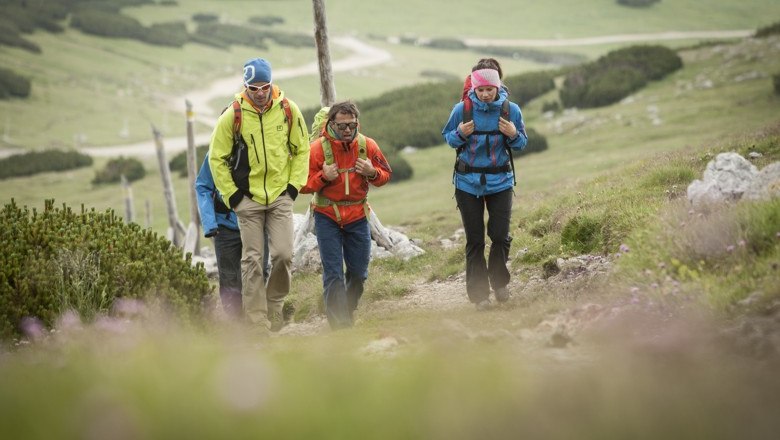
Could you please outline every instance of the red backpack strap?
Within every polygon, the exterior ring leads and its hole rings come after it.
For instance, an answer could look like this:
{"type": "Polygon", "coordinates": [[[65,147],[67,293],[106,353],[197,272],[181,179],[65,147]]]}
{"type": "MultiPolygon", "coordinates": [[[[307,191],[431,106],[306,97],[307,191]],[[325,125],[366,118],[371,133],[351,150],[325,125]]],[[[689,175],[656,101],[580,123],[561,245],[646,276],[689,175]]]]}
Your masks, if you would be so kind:
{"type": "Polygon", "coordinates": [[[242,113],[240,104],[236,99],[232,103],[232,107],[234,112],[233,125],[233,130],[234,134],[240,134],[241,130],[242,118],[242,113]]]}
{"type": "Polygon", "coordinates": [[[465,123],[472,121],[473,117],[473,103],[470,98],[467,97],[463,102],[462,122],[465,123]]]}
{"type": "Polygon", "coordinates": [[[286,97],[281,100],[281,105],[285,114],[286,120],[288,127],[288,137],[290,133],[292,128],[293,121],[291,108],[289,104],[289,102],[286,97]]]}
{"type": "Polygon", "coordinates": [[[471,80],[471,76],[470,74],[465,77],[461,100],[464,101],[467,99],[472,85],[471,80]]]}

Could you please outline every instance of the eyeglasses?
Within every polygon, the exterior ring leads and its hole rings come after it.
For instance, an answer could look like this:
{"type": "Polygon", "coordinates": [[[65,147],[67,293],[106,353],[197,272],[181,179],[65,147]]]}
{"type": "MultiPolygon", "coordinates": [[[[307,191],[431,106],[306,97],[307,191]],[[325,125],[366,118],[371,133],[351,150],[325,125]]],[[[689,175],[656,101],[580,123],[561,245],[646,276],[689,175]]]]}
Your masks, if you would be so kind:
{"type": "Polygon", "coordinates": [[[245,84],[246,87],[249,91],[254,92],[262,91],[264,93],[270,90],[272,86],[272,82],[264,85],[260,86],[245,84]]]}
{"type": "Polygon", "coordinates": [[[358,122],[341,123],[337,123],[335,122],[333,123],[338,130],[342,131],[347,129],[348,128],[352,129],[350,130],[354,130],[358,127],[358,122]]]}

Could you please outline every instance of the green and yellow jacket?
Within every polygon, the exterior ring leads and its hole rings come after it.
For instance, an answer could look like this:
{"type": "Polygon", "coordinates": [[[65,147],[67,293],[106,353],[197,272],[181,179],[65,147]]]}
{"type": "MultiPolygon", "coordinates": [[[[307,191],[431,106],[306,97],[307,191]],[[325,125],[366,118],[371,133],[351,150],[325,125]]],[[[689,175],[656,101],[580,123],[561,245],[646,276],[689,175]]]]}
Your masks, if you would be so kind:
{"type": "Polygon", "coordinates": [[[234,131],[235,113],[232,106],[228,106],[219,118],[212,134],[209,151],[209,163],[216,186],[226,205],[234,208],[246,196],[263,205],[270,204],[286,191],[295,199],[298,190],[306,184],[308,175],[309,147],[307,126],[297,105],[289,99],[285,100],[283,92],[274,85],[271,105],[261,113],[244,93],[235,94],[235,98],[241,108],[240,131],[241,136],[238,148],[234,151],[234,131]],[[283,101],[288,102],[292,121],[288,125],[287,114],[283,108],[283,101]]]}

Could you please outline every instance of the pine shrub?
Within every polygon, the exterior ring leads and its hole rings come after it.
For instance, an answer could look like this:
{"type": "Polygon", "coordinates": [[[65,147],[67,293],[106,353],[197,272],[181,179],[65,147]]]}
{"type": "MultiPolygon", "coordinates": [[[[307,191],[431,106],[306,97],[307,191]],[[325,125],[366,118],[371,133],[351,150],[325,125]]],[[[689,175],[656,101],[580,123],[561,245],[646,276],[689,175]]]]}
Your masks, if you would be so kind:
{"type": "Polygon", "coordinates": [[[0,211],[0,226],[13,240],[0,240],[0,338],[7,339],[20,335],[19,325],[23,319],[34,316],[50,328],[60,314],[68,310],[78,311],[85,320],[100,314],[110,313],[114,301],[120,298],[138,299],[150,304],[160,305],[188,322],[199,320],[202,316],[204,299],[210,294],[211,289],[202,264],[192,267],[189,254],[183,259],[181,251],[165,239],[135,224],[126,224],[110,210],[102,213],[82,208],[80,213],[73,212],[70,207],[54,208],[54,200],[46,200],[43,212],[18,207],[13,200],[0,211]]]}

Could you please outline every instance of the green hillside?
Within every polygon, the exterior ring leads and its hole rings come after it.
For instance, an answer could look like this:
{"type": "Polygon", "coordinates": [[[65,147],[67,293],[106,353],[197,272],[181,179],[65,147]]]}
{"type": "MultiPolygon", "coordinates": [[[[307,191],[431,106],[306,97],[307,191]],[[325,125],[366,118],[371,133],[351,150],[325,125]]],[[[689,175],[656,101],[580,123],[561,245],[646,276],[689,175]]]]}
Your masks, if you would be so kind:
{"type": "MultiPolygon", "coordinates": [[[[39,30],[22,36],[42,48],[42,54],[0,45],[0,66],[32,80],[32,90],[29,99],[0,100],[0,123],[3,128],[2,145],[6,147],[34,148],[121,144],[150,140],[149,124],[156,124],[168,137],[184,135],[183,106],[188,91],[206,87],[211,81],[235,74],[246,58],[262,55],[272,60],[276,69],[300,66],[315,61],[314,49],[283,46],[268,40],[265,49],[236,45],[223,49],[188,42],[181,48],[149,45],[135,40],[98,38],[67,27],[59,35],[39,30]]],[[[625,8],[610,0],[600,0],[599,4],[566,1],[518,6],[512,1],[494,2],[496,9],[509,12],[495,15],[491,26],[468,26],[471,16],[467,8],[448,8],[448,2],[436,1],[422,3],[405,1],[389,5],[352,1],[331,2],[327,5],[331,37],[354,35],[392,54],[393,62],[336,74],[336,86],[339,97],[360,99],[406,85],[434,80],[442,75],[461,77],[482,53],[471,50],[447,50],[386,42],[390,37],[409,36],[416,38],[487,38],[560,39],[603,35],[684,31],[755,29],[778,20],[780,8],[771,0],[752,0],[735,4],[721,0],[660,2],[647,9],[625,8]],[[394,11],[415,11],[416,20],[410,20],[394,11]]],[[[313,24],[311,2],[302,0],[280,1],[232,1],[218,2],[183,0],[171,5],[153,5],[125,8],[121,12],[147,26],[184,20],[190,32],[195,29],[194,14],[213,14],[226,23],[248,24],[249,16],[283,17],[284,24],[254,28],[289,33],[311,33],[313,24]]],[[[319,103],[318,81],[313,75],[279,82],[303,108],[319,103]]],[[[564,52],[594,58],[623,44],[612,43],[584,46],[537,48],[533,50],[553,53],[564,52]]],[[[536,60],[502,56],[506,72],[519,72],[551,67],[536,60]]],[[[331,42],[334,61],[347,55],[345,49],[331,42]]],[[[664,43],[677,46],[696,40],[672,40],[664,43]]],[[[223,105],[229,96],[216,99],[216,106],[223,105]]]]}
{"type": "MultiPolygon", "coordinates": [[[[245,326],[216,316],[196,329],[164,310],[136,304],[89,324],[65,315],[51,334],[32,327],[30,340],[0,347],[0,425],[8,438],[315,438],[336,439],[611,438],[771,439],[780,429],[779,340],[780,203],[778,199],[690,210],[684,193],[689,182],[701,176],[706,164],[720,152],[762,153],[753,163],[759,168],[780,160],[780,100],[772,81],[780,71],[780,35],[678,48],[684,67],[613,105],[595,109],[542,111],[557,95],[551,91],[522,107],[527,123],[549,140],[548,150],[516,159],[518,176],[512,223],[510,302],[493,310],[478,313],[465,299],[463,241],[454,237],[461,226],[450,183],[454,152],[443,145],[402,153],[414,169],[414,179],[371,190],[370,202],[384,224],[401,228],[427,251],[409,262],[394,258],[373,260],[354,329],[330,333],[321,314],[321,279],[318,273],[296,273],[290,295],[297,320],[278,337],[262,339],[245,326]]],[[[3,180],[0,200],[42,208],[44,198],[71,205],[124,210],[119,186],[92,187],[89,182],[106,160],[99,157],[92,168],[3,180]]],[[[660,1],[646,10],[616,10],[611,2],[590,18],[664,11],[671,26],[708,17],[703,29],[746,23],[754,14],[738,4],[660,1]]],[[[411,68],[399,61],[386,69],[400,74],[390,82],[355,79],[356,97],[375,97],[398,81],[407,86],[425,54],[445,61],[447,52],[403,46],[395,60],[416,60],[411,68]]],[[[145,157],[147,176],[133,184],[139,223],[143,225],[142,201],[150,200],[153,231],[165,231],[164,205],[155,161],[145,157]]],[[[376,32],[390,32],[402,23],[395,16],[384,25],[373,2],[333,2],[337,25],[347,26],[343,13],[359,11],[376,32]]],[[[227,13],[261,3],[277,11],[308,13],[308,1],[180,2],[227,13]]],[[[636,21],[632,30],[607,19],[603,27],[617,32],[657,30],[661,20],[636,21]]],[[[186,179],[174,176],[180,218],[188,219],[186,179]]],[[[401,1],[392,7],[426,14],[427,3],[401,1]]],[[[454,55],[461,76],[476,57],[471,53],[454,55]]],[[[765,16],[774,15],[774,2],[747,3],[765,16]]],[[[450,6],[451,18],[468,19],[468,14],[450,6]]],[[[149,18],[158,10],[147,6],[135,14],[149,18]]],[[[556,8],[577,8],[579,2],[554,2],[556,8]]],[[[556,32],[531,21],[543,37],[556,32]]],[[[302,213],[308,200],[301,196],[295,209],[302,213]]],[[[542,17],[543,5],[527,7],[542,17]]],[[[508,74],[520,73],[509,62],[508,74]]],[[[586,32],[580,23],[571,33],[586,32]]]]}

